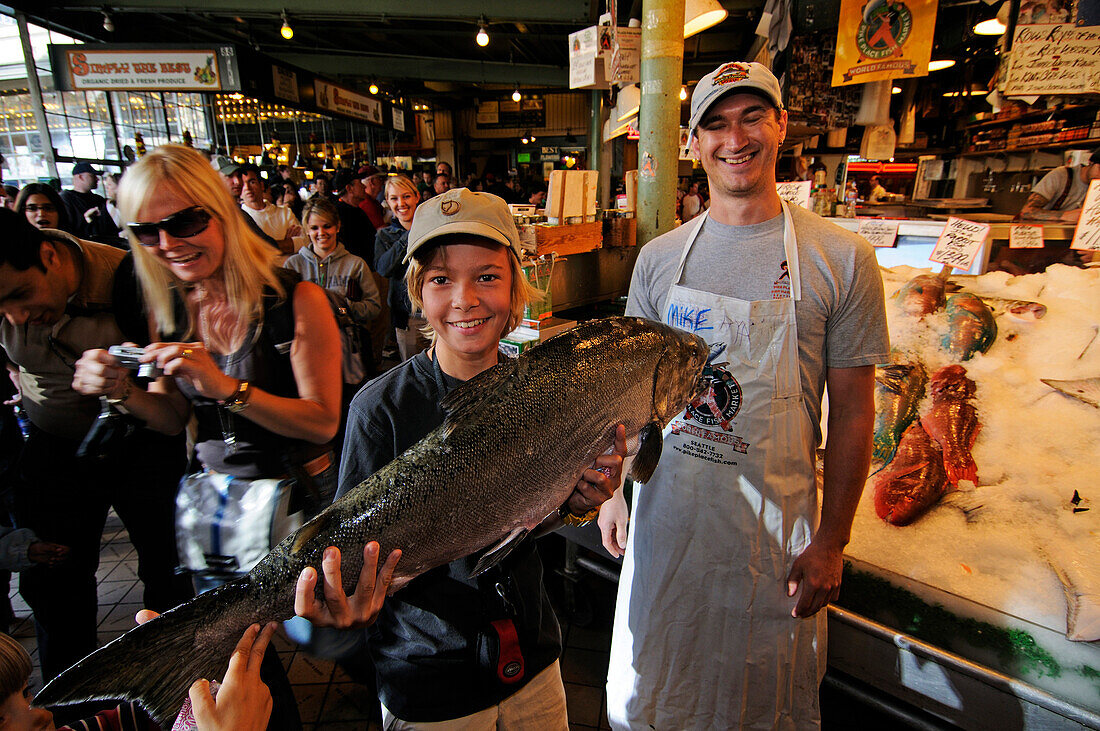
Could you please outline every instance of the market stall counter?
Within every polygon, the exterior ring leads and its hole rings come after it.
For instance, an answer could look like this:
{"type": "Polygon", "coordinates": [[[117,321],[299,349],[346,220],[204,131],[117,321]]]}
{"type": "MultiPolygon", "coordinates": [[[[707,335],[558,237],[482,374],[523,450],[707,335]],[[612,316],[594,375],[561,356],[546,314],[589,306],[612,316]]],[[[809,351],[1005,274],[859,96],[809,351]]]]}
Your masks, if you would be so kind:
{"type": "Polygon", "coordinates": [[[877,372],[875,460],[853,527],[842,594],[830,622],[829,665],[965,728],[1100,728],[1100,506],[1095,474],[1100,442],[1100,269],[1054,265],[1044,273],[1013,277],[1005,272],[942,279],[931,272],[898,265],[884,272],[893,363],[877,372]]]}

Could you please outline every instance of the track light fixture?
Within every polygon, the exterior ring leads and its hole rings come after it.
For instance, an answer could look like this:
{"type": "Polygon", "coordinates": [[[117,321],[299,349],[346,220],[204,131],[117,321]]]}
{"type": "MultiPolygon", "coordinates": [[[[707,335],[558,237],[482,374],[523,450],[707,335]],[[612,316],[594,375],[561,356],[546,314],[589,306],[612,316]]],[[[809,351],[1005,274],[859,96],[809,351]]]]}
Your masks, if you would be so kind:
{"type": "Polygon", "coordinates": [[[102,11],[103,19],[102,24],[103,30],[109,33],[114,32],[115,26],[110,12],[106,8],[102,11]]]}

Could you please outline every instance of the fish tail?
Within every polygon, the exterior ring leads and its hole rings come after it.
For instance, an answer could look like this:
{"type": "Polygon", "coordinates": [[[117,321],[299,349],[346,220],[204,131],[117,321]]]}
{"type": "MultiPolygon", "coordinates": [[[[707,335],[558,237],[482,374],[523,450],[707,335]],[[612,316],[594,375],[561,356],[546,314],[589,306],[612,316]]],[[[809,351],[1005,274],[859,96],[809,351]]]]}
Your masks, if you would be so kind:
{"type": "Polygon", "coordinates": [[[953,487],[957,487],[960,481],[967,480],[976,485],[978,484],[977,471],[976,464],[972,458],[968,457],[964,460],[950,463],[945,460],[945,470],[949,481],[953,487]]]}
{"type": "Polygon", "coordinates": [[[224,672],[233,648],[250,622],[243,618],[251,613],[239,602],[246,597],[247,576],[203,594],[130,631],[82,659],[48,683],[35,698],[35,705],[46,707],[101,700],[137,701],[163,728],[170,728],[193,682],[201,678],[220,678],[224,672]]]}

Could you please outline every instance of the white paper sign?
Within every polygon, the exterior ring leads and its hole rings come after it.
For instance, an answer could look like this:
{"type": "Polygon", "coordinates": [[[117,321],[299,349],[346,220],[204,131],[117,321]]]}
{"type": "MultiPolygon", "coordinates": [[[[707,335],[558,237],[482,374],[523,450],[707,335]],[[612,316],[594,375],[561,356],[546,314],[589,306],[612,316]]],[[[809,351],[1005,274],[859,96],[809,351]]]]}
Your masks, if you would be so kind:
{"type": "Polygon", "coordinates": [[[1016,25],[1004,91],[1007,96],[1034,94],[1080,94],[1100,91],[1100,26],[1077,26],[1067,23],[1062,24],[1016,25]]]}
{"type": "Polygon", "coordinates": [[[1089,186],[1072,243],[1070,248],[1078,250],[1100,250],[1100,180],[1092,180],[1089,186]]]}
{"type": "Polygon", "coordinates": [[[796,204],[808,209],[810,206],[810,198],[812,181],[801,181],[781,182],[776,184],[777,192],[781,199],[791,204],[796,204]]]}
{"type": "Polygon", "coordinates": [[[315,102],[320,108],[377,124],[382,125],[382,106],[380,102],[372,98],[317,79],[315,79],[315,102]]]}
{"type": "Polygon", "coordinates": [[[1036,248],[1044,248],[1043,227],[1040,225],[1023,225],[1013,224],[1010,229],[1010,235],[1009,246],[1013,249],[1036,248]]]}
{"type": "Polygon", "coordinates": [[[930,261],[943,264],[962,271],[970,270],[990,230],[990,225],[970,221],[952,216],[948,220],[930,257],[930,261]]]}
{"type": "Polygon", "coordinates": [[[890,248],[895,247],[899,225],[898,221],[894,221],[879,219],[860,219],[857,232],[876,248],[890,248]]]}
{"type": "Polygon", "coordinates": [[[396,131],[406,132],[405,116],[404,111],[396,107],[392,107],[392,116],[393,126],[396,131]]]}

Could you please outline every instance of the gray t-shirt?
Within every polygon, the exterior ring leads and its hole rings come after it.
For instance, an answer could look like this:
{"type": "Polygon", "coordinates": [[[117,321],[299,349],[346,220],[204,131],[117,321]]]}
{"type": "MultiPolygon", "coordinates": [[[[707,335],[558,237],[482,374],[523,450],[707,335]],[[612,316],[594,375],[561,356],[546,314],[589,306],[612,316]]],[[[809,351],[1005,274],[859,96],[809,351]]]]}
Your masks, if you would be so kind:
{"type": "MultiPolygon", "coordinates": [[[[889,348],[882,282],[872,247],[861,237],[828,222],[798,206],[790,206],[797,244],[803,298],[795,304],[803,401],[814,426],[816,441],[820,441],[821,400],[825,384],[825,369],[863,366],[888,362],[889,348]]],[[[743,300],[760,300],[791,296],[783,245],[783,217],[748,226],[728,226],[708,218],[687,258],[681,285],[743,300]]],[[[663,321],[668,296],[682,251],[693,227],[686,224],[646,244],[641,251],[633,273],[626,314],[663,321]]]]}
{"type": "Polygon", "coordinates": [[[1048,202],[1043,206],[1044,210],[1052,210],[1054,202],[1060,197],[1065,187],[1067,174],[1072,175],[1072,184],[1068,194],[1058,210],[1072,210],[1082,206],[1087,192],[1087,185],[1081,178],[1081,168],[1077,166],[1069,168],[1063,166],[1056,168],[1048,173],[1033,187],[1032,192],[1042,195],[1048,202]]]}

